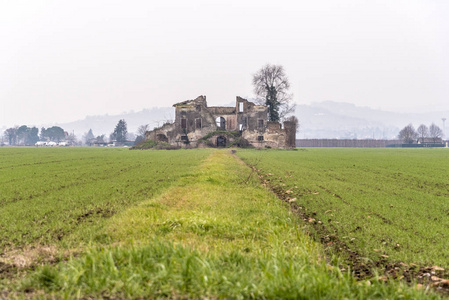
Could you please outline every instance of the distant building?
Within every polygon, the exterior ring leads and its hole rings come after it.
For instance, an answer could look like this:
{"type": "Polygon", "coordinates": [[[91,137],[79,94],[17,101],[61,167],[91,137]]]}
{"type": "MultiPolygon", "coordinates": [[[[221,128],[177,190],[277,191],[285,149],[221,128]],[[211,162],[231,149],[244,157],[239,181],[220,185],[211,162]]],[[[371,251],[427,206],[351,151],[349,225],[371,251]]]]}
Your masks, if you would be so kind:
{"type": "Polygon", "coordinates": [[[443,144],[443,142],[442,138],[431,138],[428,137],[424,138],[418,138],[417,141],[418,144],[428,145],[439,144],[443,144]]]}
{"type": "Polygon", "coordinates": [[[174,123],[167,123],[160,127],[146,133],[146,139],[167,143],[174,146],[195,148],[198,147],[210,147],[247,146],[249,145],[260,148],[264,147],[273,148],[291,148],[295,147],[296,124],[292,122],[284,122],[283,129],[280,123],[268,121],[268,107],[263,105],[257,105],[247,100],[237,96],[235,107],[207,107],[206,96],[200,96],[195,99],[184,101],[173,105],[176,109],[174,123]]]}

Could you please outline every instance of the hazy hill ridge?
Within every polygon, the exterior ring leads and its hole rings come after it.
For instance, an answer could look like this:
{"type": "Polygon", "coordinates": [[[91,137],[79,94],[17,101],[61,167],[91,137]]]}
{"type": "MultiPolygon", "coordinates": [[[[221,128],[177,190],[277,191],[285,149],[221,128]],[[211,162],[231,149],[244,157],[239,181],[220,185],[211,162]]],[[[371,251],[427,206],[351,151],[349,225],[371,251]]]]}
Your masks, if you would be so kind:
{"type": "MultiPolygon", "coordinates": [[[[443,124],[441,118],[449,116],[449,111],[440,111],[421,113],[398,113],[363,107],[341,102],[326,101],[303,105],[298,105],[296,111],[301,126],[296,138],[354,138],[363,139],[367,138],[384,139],[395,139],[400,129],[410,123],[417,127],[421,124],[429,125],[433,122],[442,128],[443,124]]],[[[136,132],[139,125],[149,124],[151,129],[161,125],[166,121],[174,119],[174,107],[160,107],[142,110],[137,112],[128,112],[117,115],[110,115],[88,116],[84,119],[72,122],[56,124],[69,132],[74,132],[80,139],[89,129],[93,130],[94,135],[106,134],[108,137],[120,119],[125,119],[128,125],[128,132],[136,132]]]]}
{"type": "Polygon", "coordinates": [[[399,130],[410,123],[417,127],[421,124],[429,125],[433,122],[437,125],[443,128],[442,118],[449,115],[449,111],[441,111],[422,113],[401,113],[385,111],[382,110],[356,106],[352,104],[339,102],[326,101],[307,105],[299,105],[296,111],[301,127],[297,138],[356,138],[363,139],[367,138],[384,139],[393,139],[397,137],[399,130]]]}
{"type": "Polygon", "coordinates": [[[135,133],[140,125],[149,124],[150,129],[161,125],[166,121],[174,120],[174,109],[171,107],[158,107],[156,108],[146,109],[136,112],[128,112],[117,115],[110,115],[88,116],[84,119],[67,123],[56,124],[69,132],[74,132],[79,139],[91,128],[95,136],[105,134],[107,136],[113,132],[115,127],[120,119],[124,119],[127,123],[128,132],[133,132],[135,133]]]}

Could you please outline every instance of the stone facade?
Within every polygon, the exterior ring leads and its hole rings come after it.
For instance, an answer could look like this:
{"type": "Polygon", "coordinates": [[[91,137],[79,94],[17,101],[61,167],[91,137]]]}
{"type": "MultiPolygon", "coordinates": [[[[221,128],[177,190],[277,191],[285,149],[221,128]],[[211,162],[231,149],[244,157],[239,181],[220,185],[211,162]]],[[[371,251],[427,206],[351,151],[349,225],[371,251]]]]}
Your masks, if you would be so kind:
{"type": "Polygon", "coordinates": [[[152,140],[166,142],[174,146],[190,148],[203,147],[225,147],[234,145],[239,146],[246,146],[250,145],[260,148],[291,148],[295,147],[295,141],[296,127],[288,122],[284,122],[284,129],[279,122],[268,122],[268,110],[267,106],[261,105],[257,105],[247,100],[237,96],[235,107],[207,107],[206,96],[200,96],[195,99],[184,101],[173,105],[176,110],[174,123],[167,123],[160,127],[146,133],[146,138],[152,140]]]}

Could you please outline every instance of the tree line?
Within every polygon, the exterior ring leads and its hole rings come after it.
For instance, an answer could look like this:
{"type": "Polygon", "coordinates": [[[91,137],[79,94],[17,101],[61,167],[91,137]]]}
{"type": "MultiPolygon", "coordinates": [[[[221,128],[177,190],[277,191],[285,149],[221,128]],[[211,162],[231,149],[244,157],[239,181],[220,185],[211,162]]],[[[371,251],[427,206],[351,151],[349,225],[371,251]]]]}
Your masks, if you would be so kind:
{"type": "MultiPolygon", "coordinates": [[[[62,141],[66,142],[70,145],[85,145],[92,146],[95,144],[106,144],[108,140],[105,134],[95,136],[91,129],[83,135],[81,141],[77,139],[74,133],[68,133],[62,128],[58,126],[54,126],[46,128],[43,127],[39,130],[36,126],[30,127],[25,125],[7,128],[3,133],[4,141],[11,146],[33,146],[40,141],[60,143],[62,141]]],[[[145,133],[150,129],[148,124],[139,126],[137,132],[137,136],[132,133],[128,133],[126,120],[122,119],[118,121],[118,122],[113,131],[109,136],[109,141],[122,143],[132,141],[139,142],[145,137],[145,133]]]]}
{"type": "Polygon", "coordinates": [[[422,143],[428,140],[433,143],[441,143],[443,136],[443,130],[439,127],[433,123],[428,127],[422,123],[415,131],[415,129],[412,124],[405,126],[399,133],[398,138],[406,144],[412,144],[418,140],[422,143]]]}
{"type": "Polygon", "coordinates": [[[73,134],[69,134],[60,127],[54,126],[47,128],[42,127],[39,134],[39,129],[36,127],[29,127],[26,125],[11,127],[5,130],[3,135],[8,144],[12,146],[17,145],[32,146],[39,141],[50,141],[54,142],[69,141],[75,141],[77,138],[73,134]]]}

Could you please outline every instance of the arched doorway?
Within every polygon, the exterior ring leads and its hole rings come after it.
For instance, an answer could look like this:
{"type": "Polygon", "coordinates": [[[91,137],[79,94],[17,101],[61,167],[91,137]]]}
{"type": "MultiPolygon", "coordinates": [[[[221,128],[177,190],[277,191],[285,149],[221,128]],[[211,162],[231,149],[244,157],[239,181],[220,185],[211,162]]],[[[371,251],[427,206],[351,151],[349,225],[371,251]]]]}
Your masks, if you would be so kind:
{"type": "Polygon", "coordinates": [[[168,137],[167,139],[166,135],[162,134],[157,134],[156,136],[156,140],[162,142],[168,142],[168,137]]]}
{"type": "Polygon", "coordinates": [[[222,136],[218,136],[217,139],[216,143],[217,147],[226,147],[226,137],[222,136]]]}
{"type": "Polygon", "coordinates": [[[225,118],[221,117],[217,117],[216,120],[216,124],[219,130],[225,130],[226,128],[226,122],[225,118]]]}

